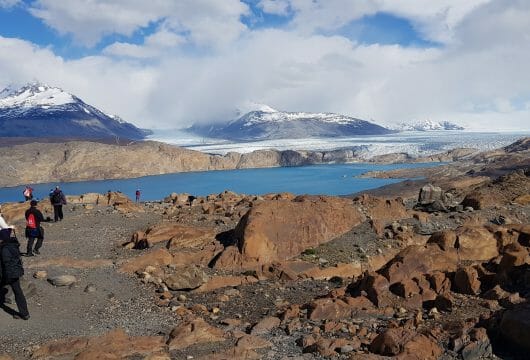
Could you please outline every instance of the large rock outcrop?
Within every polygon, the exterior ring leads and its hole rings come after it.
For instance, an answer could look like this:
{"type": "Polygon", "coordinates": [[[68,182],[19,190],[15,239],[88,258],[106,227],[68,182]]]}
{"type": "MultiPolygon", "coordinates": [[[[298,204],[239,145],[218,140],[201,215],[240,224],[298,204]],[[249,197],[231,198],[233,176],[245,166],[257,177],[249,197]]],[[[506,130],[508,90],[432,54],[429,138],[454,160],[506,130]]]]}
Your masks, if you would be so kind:
{"type": "Polygon", "coordinates": [[[253,207],[241,220],[235,230],[239,251],[244,262],[268,263],[278,260],[284,260],[300,254],[304,250],[326,242],[346,232],[363,221],[364,217],[358,209],[353,206],[351,200],[333,197],[313,196],[301,196],[291,200],[274,200],[262,202],[253,207]]]}

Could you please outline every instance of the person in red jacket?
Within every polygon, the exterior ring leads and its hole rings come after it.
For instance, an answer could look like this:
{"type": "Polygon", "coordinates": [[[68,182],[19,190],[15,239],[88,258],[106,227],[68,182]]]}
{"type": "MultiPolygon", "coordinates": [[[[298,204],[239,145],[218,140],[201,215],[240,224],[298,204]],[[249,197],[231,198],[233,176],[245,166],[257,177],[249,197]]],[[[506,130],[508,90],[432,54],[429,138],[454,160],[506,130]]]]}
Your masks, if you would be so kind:
{"type": "Polygon", "coordinates": [[[30,203],[30,208],[25,212],[26,224],[25,234],[27,239],[27,247],[26,256],[34,256],[34,254],[40,254],[40,249],[42,245],[44,237],[44,231],[41,226],[41,222],[45,220],[40,210],[37,209],[37,201],[33,199],[30,203]],[[33,245],[36,238],[37,240],[34,250],[33,245]]]}
{"type": "Polygon", "coordinates": [[[33,199],[33,188],[29,187],[31,186],[26,185],[24,190],[23,193],[26,202],[33,199]]]}

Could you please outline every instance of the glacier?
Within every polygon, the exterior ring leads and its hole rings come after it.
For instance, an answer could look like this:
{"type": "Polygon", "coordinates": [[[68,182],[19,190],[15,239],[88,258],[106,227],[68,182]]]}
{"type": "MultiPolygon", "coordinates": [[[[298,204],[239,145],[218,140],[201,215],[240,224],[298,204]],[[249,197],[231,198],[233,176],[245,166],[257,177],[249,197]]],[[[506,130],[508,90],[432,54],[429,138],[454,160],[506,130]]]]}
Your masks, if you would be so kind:
{"type": "Polygon", "coordinates": [[[215,139],[197,136],[189,133],[182,129],[174,130],[153,130],[153,134],[148,136],[147,140],[154,140],[213,154],[225,154],[231,152],[247,153],[257,150],[273,149],[278,150],[310,150],[314,151],[331,150],[350,148],[355,149],[362,158],[369,159],[375,156],[393,153],[406,153],[414,157],[425,156],[443,152],[457,148],[470,148],[484,151],[503,147],[525,136],[530,136],[530,131],[510,132],[480,132],[456,130],[452,131],[435,131],[431,132],[419,131],[408,131],[392,134],[372,136],[363,136],[332,138],[310,138],[284,139],[241,142],[215,139]]]}

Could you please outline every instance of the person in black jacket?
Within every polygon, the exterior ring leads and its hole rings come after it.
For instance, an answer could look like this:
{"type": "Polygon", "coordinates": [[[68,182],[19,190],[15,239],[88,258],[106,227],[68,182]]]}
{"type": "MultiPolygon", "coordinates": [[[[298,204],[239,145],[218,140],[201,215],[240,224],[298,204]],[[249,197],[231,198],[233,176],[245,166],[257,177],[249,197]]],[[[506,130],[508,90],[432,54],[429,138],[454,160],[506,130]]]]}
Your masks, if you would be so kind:
{"type": "Polygon", "coordinates": [[[26,256],[34,256],[34,254],[40,254],[39,250],[42,246],[43,241],[44,237],[44,231],[41,226],[41,222],[45,220],[40,210],[36,207],[38,203],[36,200],[31,200],[30,204],[30,208],[25,212],[26,224],[25,235],[28,240],[27,243],[27,247],[26,256]],[[34,250],[33,249],[33,245],[36,238],[37,240],[34,250]]]}
{"type": "Polygon", "coordinates": [[[54,220],[55,222],[60,221],[63,219],[63,211],[62,206],[67,204],[66,198],[63,192],[61,191],[59,186],[56,186],[54,191],[50,193],[50,201],[53,206],[54,210],[54,220]]]}
{"type": "Polygon", "coordinates": [[[20,318],[26,320],[30,318],[26,300],[20,285],[20,278],[24,273],[19,250],[19,244],[16,237],[8,237],[6,238],[0,239],[0,260],[2,279],[0,283],[0,305],[3,305],[5,301],[5,293],[8,291],[3,288],[7,285],[10,286],[14,294],[16,303],[18,308],[18,314],[13,315],[14,318],[20,318]]]}

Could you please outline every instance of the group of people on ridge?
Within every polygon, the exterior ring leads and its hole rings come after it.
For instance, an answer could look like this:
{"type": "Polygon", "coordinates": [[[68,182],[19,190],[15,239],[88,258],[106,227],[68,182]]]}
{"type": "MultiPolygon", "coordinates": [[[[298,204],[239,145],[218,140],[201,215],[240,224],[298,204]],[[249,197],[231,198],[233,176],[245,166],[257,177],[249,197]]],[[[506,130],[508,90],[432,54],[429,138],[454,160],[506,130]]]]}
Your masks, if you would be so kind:
{"type": "MultiPolygon", "coordinates": [[[[7,224],[1,213],[1,207],[0,210],[0,306],[3,307],[5,302],[5,296],[7,292],[6,286],[10,286],[14,295],[18,309],[18,313],[13,314],[14,318],[27,320],[30,316],[26,300],[20,285],[20,278],[24,273],[23,265],[21,260],[20,245],[16,236],[14,226],[7,224]]],[[[30,200],[30,206],[25,212],[26,225],[25,230],[25,235],[27,242],[26,256],[33,256],[40,253],[44,238],[44,230],[40,223],[46,221],[41,211],[37,208],[38,202],[33,199],[33,189],[27,185],[23,192],[24,197],[26,201],[30,200]]],[[[61,206],[66,205],[66,198],[64,194],[57,185],[49,194],[50,202],[54,210],[54,222],[62,220],[64,216],[61,206]]]]}

